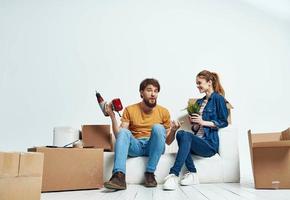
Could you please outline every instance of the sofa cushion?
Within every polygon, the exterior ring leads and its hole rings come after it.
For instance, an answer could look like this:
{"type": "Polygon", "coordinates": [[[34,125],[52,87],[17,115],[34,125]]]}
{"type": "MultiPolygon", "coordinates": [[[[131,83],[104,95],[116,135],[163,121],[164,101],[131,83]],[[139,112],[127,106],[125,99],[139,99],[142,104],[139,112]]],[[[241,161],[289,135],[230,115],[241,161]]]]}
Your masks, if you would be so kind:
{"type": "MultiPolygon", "coordinates": [[[[209,158],[204,158],[197,156],[193,156],[197,170],[198,170],[199,178],[201,183],[219,182],[223,182],[223,177],[222,162],[220,156],[217,154],[209,158]]],[[[144,174],[146,167],[147,162],[149,157],[128,157],[126,164],[126,179],[127,183],[139,184],[144,182],[144,174]]],[[[163,183],[164,179],[168,174],[170,169],[173,165],[176,157],[176,153],[167,153],[162,155],[159,161],[157,168],[155,172],[155,176],[158,183],[163,183]]],[[[104,152],[104,177],[105,181],[109,180],[112,174],[113,165],[114,159],[114,152],[104,152]]],[[[182,168],[181,175],[185,174],[185,167],[182,168]]]]}
{"type": "MultiPolygon", "coordinates": [[[[206,158],[193,155],[192,157],[195,163],[198,173],[199,179],[201,183],[226,182],[239,182],[240,178],[239,164],[238,143],[237,137],[238,133],[237,129],[231,126],[219,130],[220,144],[219,153],[209,158],[206,158]]],[[[144,182],[144,174],[148,158],[149,157],[134,157],[136,158],[128,157],[126,164],[127,173],[126,171],[126,179],[127,183],[139,184],[144,182]]],[[[170,169],[173,165],[175,161],[176,153],[178,148],[176,141],[171,145],[166,147],[165,154],[161,156],[155,173],[158,184],[163,183],[164,179],[168,174],[170,169]]],[[[112,174],[113,165],[114,159],[114,152],[104,152],[104,177],[105,181],[109,180],[112,174]]],[[[185,172],[185,167],[183,167],[180,175],[183,175],[185,172]]]]}

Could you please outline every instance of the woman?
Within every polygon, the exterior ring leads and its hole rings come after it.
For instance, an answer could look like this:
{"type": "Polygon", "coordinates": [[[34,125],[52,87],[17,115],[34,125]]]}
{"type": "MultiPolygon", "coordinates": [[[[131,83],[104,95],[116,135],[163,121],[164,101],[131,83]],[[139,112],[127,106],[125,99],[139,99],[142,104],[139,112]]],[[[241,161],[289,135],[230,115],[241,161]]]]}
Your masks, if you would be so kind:
{"type": "Polygon", "coordinates": [[[199,183],[196,169],[191,154],[193,154],[204,157],[210,157],[216,154],[219,148],[219,144],[218,129],[226,127],[228,124],[227,119],[228,113],[224,96],[224,91],[220,83],[218,75],[216,73],[205,70],[202,70],[196,77],[196,81],[197,87],[200,93],[205,93],[205,96],[197,101],[200,107],[199,115],[189,116],[190,123],[196,123],[200,125],[198,131],[194,133],[181,130],[177,132],[176,137],[179,148],[174,165],[170,170],[169,175],[165,178],[165,182],[162,189],[169,190],[173,190],[177,188],[178,177],[184,163],[189,172],[182,177],[180,183],[182,185],[191,185],[199,183]]]}

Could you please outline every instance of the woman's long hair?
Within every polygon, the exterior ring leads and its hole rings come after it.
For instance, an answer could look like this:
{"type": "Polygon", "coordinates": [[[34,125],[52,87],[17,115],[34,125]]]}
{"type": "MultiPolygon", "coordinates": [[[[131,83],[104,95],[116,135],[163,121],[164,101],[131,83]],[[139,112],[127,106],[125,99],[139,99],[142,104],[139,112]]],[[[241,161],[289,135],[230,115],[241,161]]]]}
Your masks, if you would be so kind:
{"type": "Polygon", "coordinates": [[[214,72],[206,71],[208,70],[204,70],[200,72],[197,75],[197,77],[203,78],[207,80],[207,81],[211,80],[212,82],[213,90],[221,95],[225,97],[225,92],[220,82],[220,80],[218,74],[214,72]]]}

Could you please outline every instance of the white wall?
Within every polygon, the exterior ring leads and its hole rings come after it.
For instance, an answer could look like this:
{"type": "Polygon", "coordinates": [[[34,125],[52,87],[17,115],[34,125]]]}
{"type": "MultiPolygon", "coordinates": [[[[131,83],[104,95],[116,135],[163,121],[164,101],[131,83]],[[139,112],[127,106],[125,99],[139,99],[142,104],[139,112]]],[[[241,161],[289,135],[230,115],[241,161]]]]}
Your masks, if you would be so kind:
{"type": "Polygon", "coordinates": [[[52,143],[52,129],[56,126],[71,126],[79,128],[83,124],[110,123],[109,119],[103,116],[96,102],[94,91],[98,89],[107,100],[120,96],[125,106],[139,101],[138,89],[140,81],[147,77],[155,77],[161,82],[161,91],[158,102],[170,109],[173,119],[182,114],[181,109],[185,107],[188,98],[199,96],[195,84],[195,75],[202,69],[212,70],[219,73],[229,101],[234,105],[233,116],[234,125],[240,129],[241,176],[249,178],[251,174],[246,134],[247,129],[251,129],[255,132],[278,131],[289,127],[290,69],[290,20],[243,1],[175,0],[152,0],[142,1],[134,0],[118,1],[110,0],[102,1],[88,0],[84,1],[58,0],[45,1],[41,0],[0,0],[0,119],[1,129],[0,150],[9,151],[14,150],[25,151],[27,147],[38,145],[47,145],[52,143]]]}

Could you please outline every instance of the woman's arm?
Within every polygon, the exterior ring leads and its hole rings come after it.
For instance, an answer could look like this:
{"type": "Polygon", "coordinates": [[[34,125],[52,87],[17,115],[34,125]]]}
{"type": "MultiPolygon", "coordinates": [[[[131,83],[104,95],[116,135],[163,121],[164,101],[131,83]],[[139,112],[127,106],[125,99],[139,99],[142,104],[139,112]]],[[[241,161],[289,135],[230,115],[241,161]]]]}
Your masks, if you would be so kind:
{"type": "Polygon", "coordinates": [[[211,127],[214,128],[216,127],[215,123],[211,121],[207,121],[203,120],[201,116],[199,115],[195,115],[193,116],[189,116],[191,122],[197,123],[203,126],[211,127]]]}
{"type": "Polygon", "coordinates": [[[215,106],[216,106],[217,118],[218,119],[215,119],[208,121],[203,120],[201,116],[198,115],[190,116],[190,121],[196,123],[200,124],[200,125],[212,128],[223,128],[229,125],[227,120],[228,116],[228,113],[225,100],[224,97],[220,96],[217,96],[215,106]]]}
{"type": "Polygon", "coordinates": [[[218,97],[217,95],[216,101],[217,115],[217,119],[215,120],[210,120],[215,124],[216,128],[223,128],[228,126],[228,120],[227,122],[228,115],[228,111],[226,106],[226,102],[224,97],[219,95],[218,97]]]}

